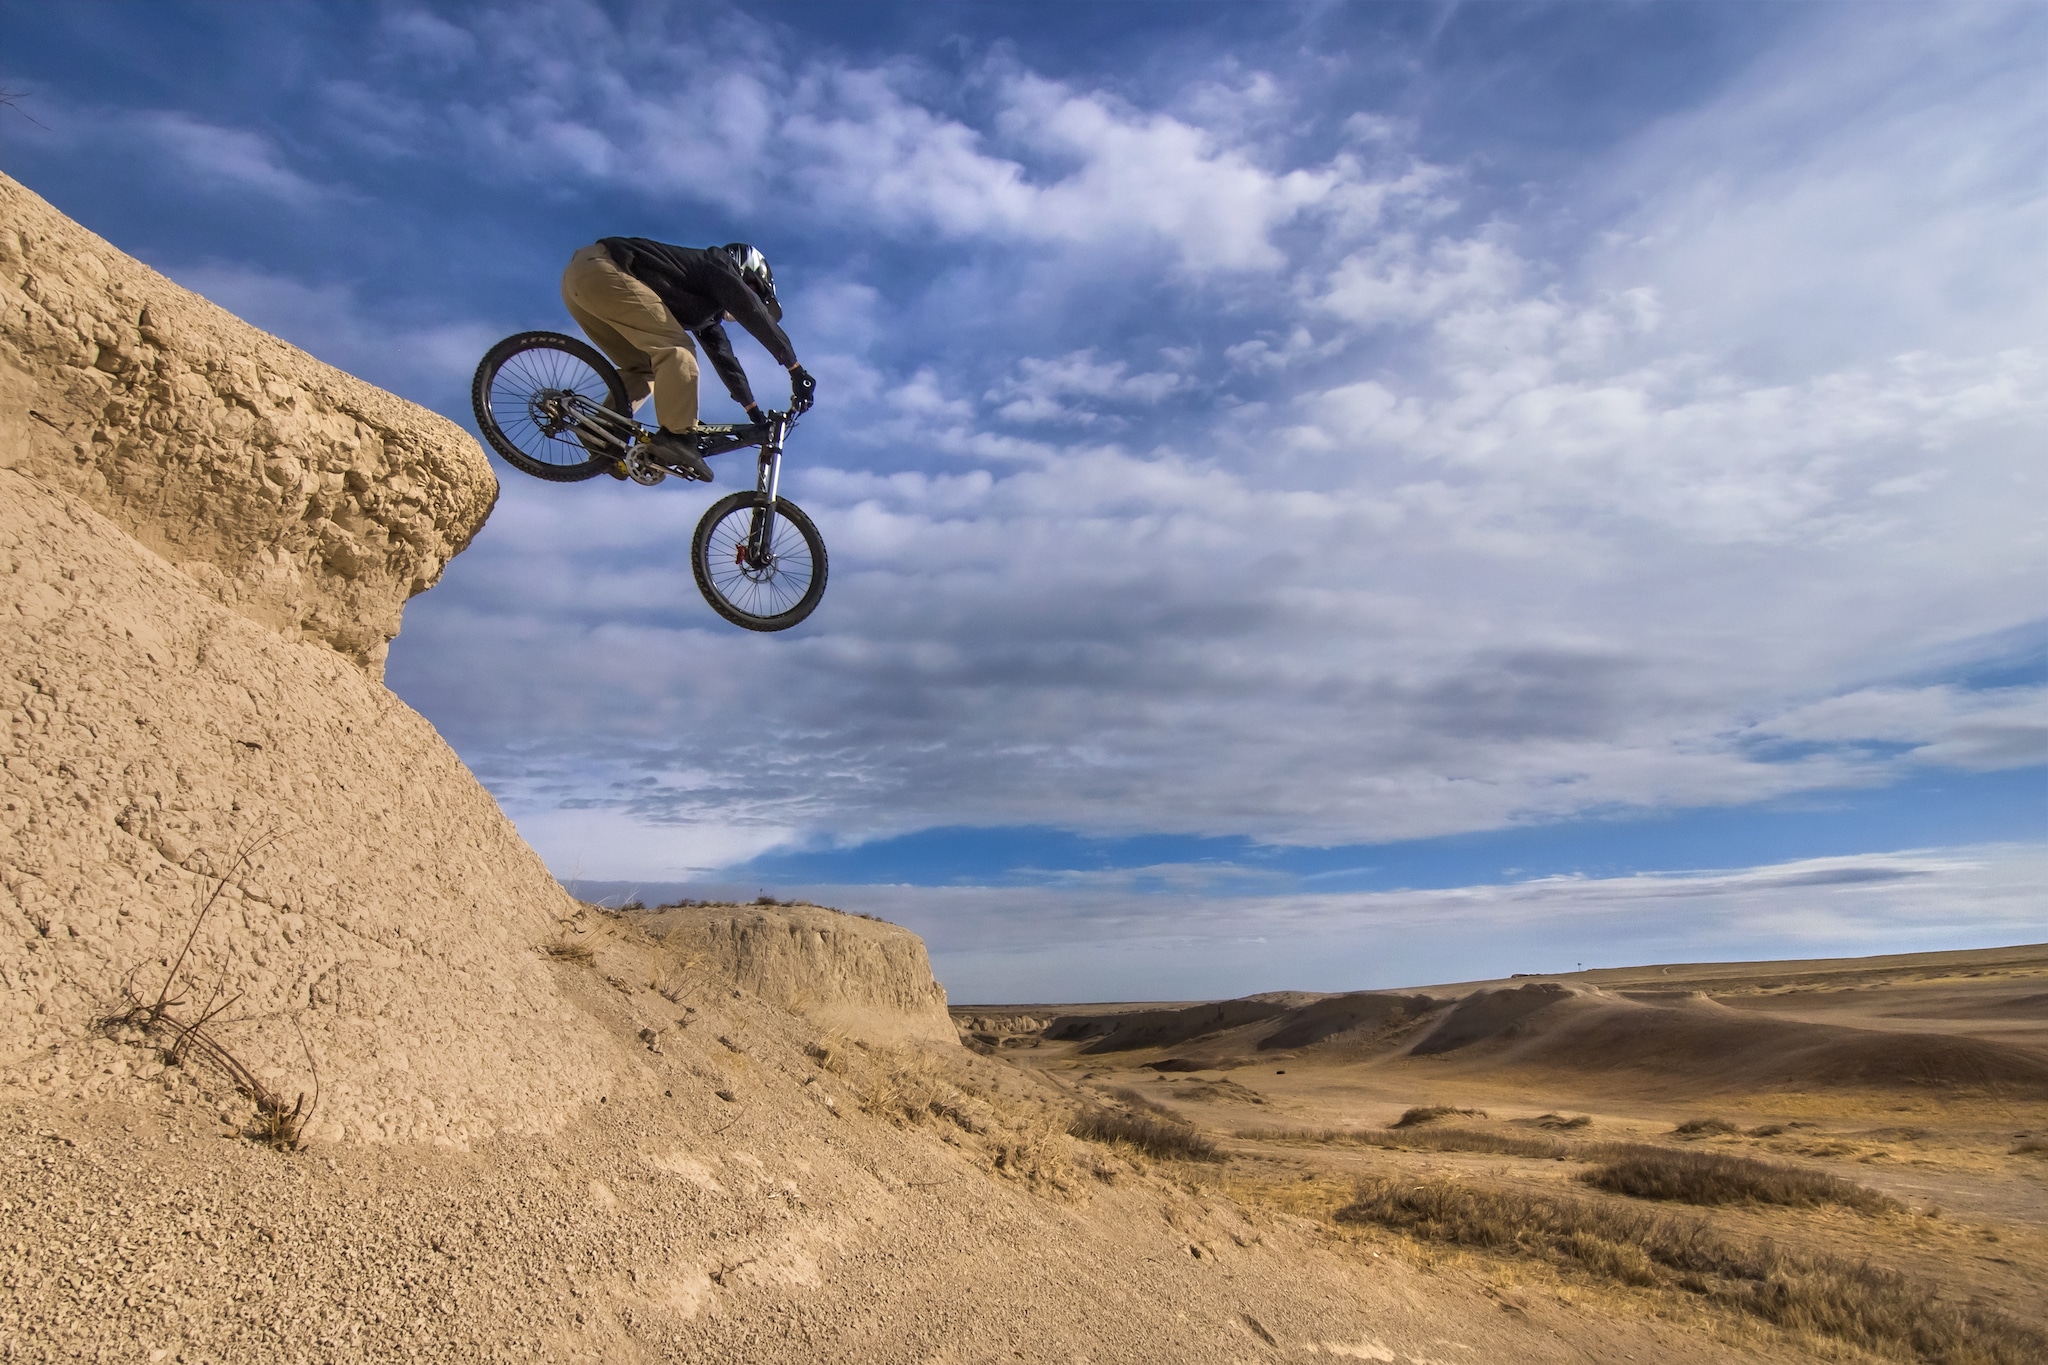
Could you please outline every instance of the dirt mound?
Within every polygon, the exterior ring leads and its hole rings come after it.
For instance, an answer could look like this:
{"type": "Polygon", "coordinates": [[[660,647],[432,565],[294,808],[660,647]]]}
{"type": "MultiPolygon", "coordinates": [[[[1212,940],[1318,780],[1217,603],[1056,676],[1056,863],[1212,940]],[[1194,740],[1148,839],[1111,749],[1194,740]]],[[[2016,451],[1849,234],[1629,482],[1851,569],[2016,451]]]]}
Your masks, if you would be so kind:
{"type": "Polygon", "coordinates": [[[935,981],[922,940],[893,925],[815,905],[679,907],[633,915],[631,921],[669,949],[677,963],[695,963],[783,1008],[871,1042],[916,1038],[948,1044],[958,1042],[943,990],[935,981]]]}
{"type": "Polygon", "coordinates": [[[1412,1055],[1423,1056],[1448,1052],[1503,1037],[1514,1037],[1521,1031],[1524,1020],[1573,997],[1573,990],[1553,983],[1534,983],[1513,989],[1475,992],[1461,1000],[1448,1015],[1410,1050],[1412,1055]]]}
{"type": "Polygon", "coordinates": [[[1669,1078],[1700,1089],[1947,1087],[1995,1091],[2015,1097],[2048,1098],[2048,1057],[2031,1048],[1951,1035],[1869,1030],[1738,1011],[1694,993],[1647,1001],[1547,984],[1470,995],[1411,1052],[1416,1056],[1466,1057],[1475,1066],[1636,1073],[1669,1078]]]}
{"type": "Polygon", "coordinates": [[[1155,1069],[1208,1069],[1221,1065],[1240,1065],[1257,1052],[1298,1049],[1341,1038],[1384,1037],[1413,1025],[1446,1004],[1429,996],[1375,992],[1330,993],[1270,992],[1233,1000],[1178,1007],[1055,1017],[1043,1026],[1043,1036],[1050,1041],[1087,1041],[1082,1053],[1103,1054],[1149,1049],[1171,1050],[1196,1045],[1197,1056],[1147,1063],[1155,1069]]]}
{"type": "Polygon", "coordinates": [[[1944,1008],[1942,1013],[1958,1018],[1976,1018],[2002,1020],[2048,1020],[2048,993],[2034,993],[2006,999],[1944,1008]]]}
{"type": "Polygon", "coordinates": [[[318,1132],[328,1137],[471,1139],[497,1130],[548,1128],[604,1086],[605,1061],[555,1028],[562,1007],[535,950],[574,906],[429,724],[325,646],[290,642],[234,613],[91,510],[9,471],[0,471],[0,688],[14,720],[0,792],[0,1071],[41,1091],[86,1094],[121,1080],[93,1040],[93,1021],[167,992],[188,1022],[218,1003],[217,1036],[286,1096],[324,1081],[318,1132]]]}
{"type": "MultiPolygon", "coordinates": [[[[1475,1289],[1404,1263],[1336,1254],[1306,1219],[1237,1205],[1217,1192],[1215,1164],[1157,1168],[1134,1150],[1069,1137],[1077,1097],[1022,1070],[951,1044],[832,1048],[810,1023],[709,972],[676,978],[677,952],[627,917],[584,910],[564,930],[567,950],[547,967],[568,1010],[556,1026],[633,1054],[613,1089],[555,1135],[501,1134],[473,1152],[325,1145],[291,1158],[218,1138],[205,1092],[183,1105],[0,1106],[0,1193],[18,1269],[0,1300],[0,1338],[27,1343],[22,1359],[388,1360],[703,1360],[758,1365],[790,1362],[1383,1360],[1428,1358],[1450,1336],[1491,1357],[1544,1363],[1583,1359],[1570,1321],[1529,1326],[1475,1289]]],[[[1224,1083],[1221,1098],[1257,1104],[1224,1083]]]]}
{"type": "Polygon", "coordinates": [[[1360,992],[1321,998],[1295,1009],[1280,1027],[1260,1038],[1256,1045],[1260,1051],[1304,1048],[1346,1034],[1370,1034],[1408,1026],[1444,1004],[1426,995],[1405,995],[1375,992],[1360,992]]]}
{"type": "Polygon", "coordinates": [[[1046,1031],[1047,1038],[1063,1041],[1093,1039],[1082,1051],[1093,1055],[1149,1048],[1171,1048],[1227,1030],[1282,1016],[1290,1007],[1281,1001],[1243,999],[1171,1009],[1137,1011],[1110,1016],[1073,1016],[1056,1019],[1046,1031]]]}

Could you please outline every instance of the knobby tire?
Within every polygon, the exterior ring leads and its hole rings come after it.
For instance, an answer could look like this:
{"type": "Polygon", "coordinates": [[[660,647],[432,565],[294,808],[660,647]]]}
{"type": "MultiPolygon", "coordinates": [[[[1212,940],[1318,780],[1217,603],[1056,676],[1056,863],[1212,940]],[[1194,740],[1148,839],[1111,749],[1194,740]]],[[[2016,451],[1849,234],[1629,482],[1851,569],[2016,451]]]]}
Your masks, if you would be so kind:
{"type": "Polygon", "coordinates": [[[608,359],[588,343],[560,333],[537,331],[510,336],[491,348],[479,365],[472,383],[472,402],[479,429],[494,450],[521,472],[552,482],[578,482],[602,472],[606,461],[588,454],[574,437],[549,437],[530,416],[529,399],[542,387],[574,388],[619,413],[630,415],[624,383],[608,359]],[[583,454],[581,461],[567,457],[583,454]]]}
{"type": "Polygon", "coordinates": [[[750,630],[768,632],[785,630],[807,619],[822,597],[828,576],[828,559],[823,540],[809,517],[796,505],[781,497],[775,500],[776,522],[772,549],[778,560],[772,575],[750,570],[736,558],[751,528],[752,513],[763,501],[758,490],[731,493],[707,509],[693,536],[691,562],[699,589],[710,606],[729,622],[750,630]]]}

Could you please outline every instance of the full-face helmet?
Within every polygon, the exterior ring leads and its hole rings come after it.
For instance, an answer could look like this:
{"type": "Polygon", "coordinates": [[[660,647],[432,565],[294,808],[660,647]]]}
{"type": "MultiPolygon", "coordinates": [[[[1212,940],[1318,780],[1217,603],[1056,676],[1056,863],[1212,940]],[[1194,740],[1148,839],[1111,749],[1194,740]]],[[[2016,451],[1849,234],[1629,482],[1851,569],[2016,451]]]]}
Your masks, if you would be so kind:
{"type": "Polygon", "coordinates": [[[762,301],[778,324],[782,317],[782,310],[776,295],[772,270],[764,255],[757,249],[746,243],[729,243],[723,249],[732,259],[741,277],[762,301]]]}

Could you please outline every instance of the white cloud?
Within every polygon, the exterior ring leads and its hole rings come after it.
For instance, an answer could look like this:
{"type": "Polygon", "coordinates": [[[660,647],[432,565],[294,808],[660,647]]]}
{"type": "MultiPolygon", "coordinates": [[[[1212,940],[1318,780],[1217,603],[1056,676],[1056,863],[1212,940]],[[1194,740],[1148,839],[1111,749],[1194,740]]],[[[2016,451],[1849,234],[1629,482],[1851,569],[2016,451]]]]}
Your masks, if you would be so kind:
{"type": "MultiPolygon", "coordinates": [[[[1693,110],[1653,126],[1570,188],[1602,214],[1561,226],[1488,191],[1473,168],[1416,159],[1424,130],[1337,105],[1304,109],[1284,69],[1182,83],[1172,105],[971,56],[952,67],[789,55],[776,30],[734,17],[715,36],[657,15],[630,31],[602,9],[563,3],[494,23],[392,33],[390,71],[353,73],[383,114],[347,134],[453,160],[511,200],[543,183],[680,214],[705,203],[835,235],[827,272],[791,272],[792,329],[827,381],[825,405],[793,443],[786,487],[824,526],[835,576],[819,615],[789,637],[738,638],[696,602],[682,552],[703,491],[511,483],[489,529],[412,614],[392,675],[524,809],[596,801],[629,827],[871,833],[942,823],[1041,823],[1105,833],[1168,829],[1319,843],[1401,838],[1614,808],[1733,804],[1946,766],[1987,769],[2030,753],[2037,712],[1959,689],[1878,700],[1907,660],[2039,616],[2038,455],[2048,424],[2048,356],[2039,347],[2037,103],[2016,98],[2012,38],[1942,15],[1887,12],[1848,78],[1811,57],[1861,22],[1843,10],[1693,110]],[[633,707],[589,703],[591,674],[628,678],[633,707]],[[415,79],[428,70],[491,71],[492,85],[415,79]],[[1843,267],[1824,260],[1833,223],[1848,223],[1843,267]]],[[[321,355],[418,394],[455,392],[496,327],[388,316],[368,292],[215,266],[179,275],[321,355]]],[[[188,118],[182,146],[249,187],[291,171],[274,138],[213,138],[188,118]]]]}
{"type": "Polygon", "coordinates": [[[2048,156],[2048,105],[2039,97],[2039,53],[2048,41],[2048,12],[2030,4],[1813,10],[1808,23],[1713,98],[1648,130],[1617,159],[1606,184],[1613,202],[1635,205],[1616,221],[1614,249],[1588,257],[1588,281],[1610,287],[1654,274],[1682,346],[1740,344],[1743,367],[1772,376],[1844,367],[1913,351],[1953,356],[2037,345],[2048,320],[2048,274],[2023,266],[2048,234],[2048,188],[2035,170],[2048,156]]]}
{"type": "Polygon", "coordinates": [[[140,116],[137,132],[175,161],[181,170],[199,183],[252,191],[295,206],[304,206],[324,196],[323,188],[290,167],[274,140],[258,133],[208,123],[176,111],[164,111],[140,116]]]}
{"type": "MultiPolygon", "coordinates": [[[[1409,158],[1376,172],[1350,150],[1309,165],[1278,166],[1236,135],[1272,112],[1274,78],[1259,73],[1233,87],[1205,85],[1182,117],[991,61],[974,73],[994,105],[980,125],[931,107],[915,93],[929,75],[910,63],[857,65],[792,55],[763,27],[728,23],[715,49],[694,32],[625,27],[588,4],[520,10],[527,21],[470,33],[494,70],[517,74],[486,103],[410,92],[371,117],[466,140],[502,175],[568,177],[644,187],[740,209],[785,208],[793,196],[812,212],[898,236],[997,241],[1048,249],[1087,247],[1114,262],[1162,254],[1191,274],[1280,270],[1288,261],[1276,235],[1307,222],[1350,236],[1369,229],[1395,204],[1420,213],[1442,211],[1444,172],[1409,158]]],[[[458,59],[460,45],[439,20],[396,34],[395,50],[416,50],[429,66],[458,59]]],[[[1392,125],[1353,129],[1352,141],[1376,146],[1391,135],[1392,125]]],[[[333,93],[352,108],[364,102],[345,81],[333,93]]]]}
{"type": "Polygon", "coordinates": [[[985,395],[1002,419],[1014,422],[1068,421],[1084,425],[1097,419],[1100,405],[1127,404],[1150,405],[1187,386],[1190,380],[1182,374],[1158,370],[1130,375],[1126,361],[1099,361],[1093,347],[1048,360],[1028,356],[1018,362],[1015,373],[985,395]]]}
{"type": "Polygon", "coordinates": [[[1409,231],[1385,233],[1369,247],[1346,256],[1331,273],[1317,302],[1324,308],[1351,323],[1371,327],[1394,323],[1410,323],[1443,315],[1450,310],[1510,296],[1520,282],[1524,266],[1513,251],[1490,235],[1465,238],[1440,237],[1424,245],[1409,231]]]}
{"type": "Polygon", "coordinates": [[[2048,763],[2048,688],[2030,686],[1975,692],[1950,685],[1918,688],[1867,688],[1798,707],[1758,725],[1750,732],[1763,741],[1848,744],[1885,744],[1909,746],[1912,757],[1933,764],[1982,771],[2048,763]]]}
{"type": "Polygon", "coordinates": [[[1797,861],[1728,871],[1601,878],[1563,877],[1432,890],[1300,895],[1207,894],[1063,885],[1044,887],[781,886],[774,889],[902,922],[925,936],[941,979],[956,1002],[1047,1001],[1215,998],[1278,988],[1334,991],[1423,985],[1436,981],[1645,963],[1847,956],[2029,942],[2042,931],[2037,888],[2048,871],[2048,846],[1993,845],[1797,861]]]}
{"type": "Polygon", "coordinates": [[[38,98],[36,122],[18,134],[25,141],[65,158],[89,158],[98,164],[125,155],[142,158],[153,172],[171,174],[182,191],[219,195],[251,195],[303,210],[349,197],[344,189],[318,182],[294,166],[286,149],[270,131],[223,125],[177,109],[123,107],[111,102],[73,100],[60,96],[38,98]]]}

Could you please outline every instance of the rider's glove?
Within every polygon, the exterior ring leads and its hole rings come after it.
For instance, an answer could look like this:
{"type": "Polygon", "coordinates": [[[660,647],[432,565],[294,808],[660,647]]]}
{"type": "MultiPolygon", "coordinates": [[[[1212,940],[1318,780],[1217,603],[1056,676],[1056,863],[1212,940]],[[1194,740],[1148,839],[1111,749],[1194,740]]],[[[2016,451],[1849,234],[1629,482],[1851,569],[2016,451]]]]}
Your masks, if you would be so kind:
{"type": "Polygon", "coordinates": [[[792,394],[791,401],[792,412],[800,414],[808,410],[813,404],[817,381],[799,364],[790,370],[792,394]]]}
{"type": "Polygon", "coordinates": [[[767,421],[767,416],[763,409],[756,403],[748,406],[745,411],[751,423],[758,425],[764,425],[767,421]]]}

